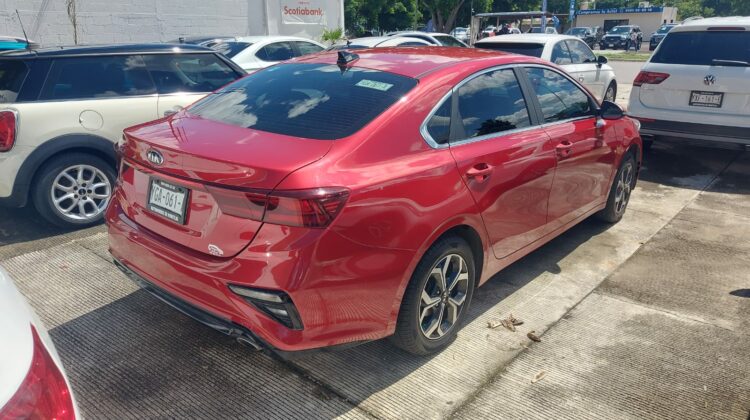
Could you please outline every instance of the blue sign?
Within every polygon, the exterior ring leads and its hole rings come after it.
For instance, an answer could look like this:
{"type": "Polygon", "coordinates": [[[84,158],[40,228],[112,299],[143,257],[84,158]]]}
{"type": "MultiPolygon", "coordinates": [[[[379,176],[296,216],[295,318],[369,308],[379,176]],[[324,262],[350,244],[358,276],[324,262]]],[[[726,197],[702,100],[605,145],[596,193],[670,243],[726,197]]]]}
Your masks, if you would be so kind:
{"type": "Polygon", "coordinates": [[[601,9],[581,10],[577,11],[577,15],[586,15],[609,14],[638,13],[659,13],[663,12],[664,7],[660,6],[654,6],[650,7],[640,7],[618,8],[601,9]]]}
{"type": "Polygon", "coordinates": [[[576,0],[570,0],[569,13],[569,23],[572,25],[575,15],[575,4],[576,0]]]}

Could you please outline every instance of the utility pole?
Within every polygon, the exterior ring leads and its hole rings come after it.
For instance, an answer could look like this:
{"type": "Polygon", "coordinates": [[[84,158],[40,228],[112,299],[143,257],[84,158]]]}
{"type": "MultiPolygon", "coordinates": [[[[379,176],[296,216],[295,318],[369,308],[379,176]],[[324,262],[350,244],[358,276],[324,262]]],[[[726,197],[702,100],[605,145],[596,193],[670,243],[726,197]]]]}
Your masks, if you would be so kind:
{"type": "Polygon", "coordinates": [[[548,0],[543,0],[542,3],[542,9],[543,15],[541,18],[541,33],[545,33],[546,25],[546,20],[547,20],[546,16],[548,4],[548,0]]]}

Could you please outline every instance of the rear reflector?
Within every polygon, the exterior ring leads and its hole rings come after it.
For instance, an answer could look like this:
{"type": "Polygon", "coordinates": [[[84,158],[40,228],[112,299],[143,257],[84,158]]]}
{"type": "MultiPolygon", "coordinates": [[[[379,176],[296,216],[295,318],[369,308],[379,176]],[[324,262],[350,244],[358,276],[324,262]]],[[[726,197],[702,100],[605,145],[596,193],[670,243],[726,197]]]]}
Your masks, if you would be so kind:
{"type": "Polygon", "coordinates": [[[344,188],[319,188],[303,190],[276,191],[272,192],[232,190],[212,186],[207,188],[216,200],[223,213],[235,216],[272,224],[316,228],[322,228],[328,226],[342,209],[349,195],[349,191],[344,188]]]}
{"type": "Polygon", "coordinates": [[[659,84],[671,76],[666,73],[654,72],[642,71],[638,73],[638,74],[633,83],[634,86],[641,86],[644,84],[659,84]]]}
{"type": "Polygon", "coordinates": [[[35,328],[31,326],[33,337],[33,356],[31,366],[27,375],[16,393],[4,407],[0,408],[0,419],[45,419],[66,420],[75,418],[72,396],[62,373],[44,346],[35,328]]]}
{"type": "Polygon", "coordinates": [[[272,318],[291,329],[300,330],[304,328],[298,313],[290,297],[285,292],[266,290],[235,285],[228,285],[229,289],[233,292],[241,296],[248,302],[272,318]]]}
{"type": "Polygon", "coordinates": [[[8,152],[13,146],[16,139],[16,130],[17,116],[15,111],[6,110],[4,111],[0,111],[0,152],[8,152]]]}

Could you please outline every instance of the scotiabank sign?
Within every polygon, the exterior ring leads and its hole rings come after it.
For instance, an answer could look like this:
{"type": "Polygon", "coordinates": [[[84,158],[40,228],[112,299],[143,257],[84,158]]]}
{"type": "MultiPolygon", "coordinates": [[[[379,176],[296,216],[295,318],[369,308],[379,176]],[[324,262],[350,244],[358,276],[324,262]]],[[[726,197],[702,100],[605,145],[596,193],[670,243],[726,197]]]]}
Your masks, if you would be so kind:
{"type": "Polygon", "coordinates": [[[307,24],[326,25],[326,17],[325,2],[320,0],[295,0],[287,1],[281,0],[281,8],[282,22],[286,24],[307,24]]]}

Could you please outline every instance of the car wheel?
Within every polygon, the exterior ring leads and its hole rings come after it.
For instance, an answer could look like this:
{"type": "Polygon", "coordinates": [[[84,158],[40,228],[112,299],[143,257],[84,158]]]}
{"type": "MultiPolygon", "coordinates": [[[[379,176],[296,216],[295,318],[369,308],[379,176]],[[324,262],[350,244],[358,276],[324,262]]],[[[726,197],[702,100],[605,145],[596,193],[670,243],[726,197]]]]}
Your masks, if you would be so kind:
{"type": "Polygon", "coordinates": [[[106,208],[111,198],[114,182],[116,177],[114,169],[105,161],[95,156],[83,153],[71,153],[56,158],[44,165],[37,176],[32,198],[34,204],[40,215],[53,224],[68,228],[81,228],[91,226],[101,222],[106,208]]]}
{"type": "Polygon", "coordinates": [[[395,333],[391,339],[396,346],[412,354],[427,355],[443,349],[455,339],[457,332],[466,316],[476,283],[476,273],[472,251],[467,242],[457,236],[449,236],[438,241],[426,252],[417,266],[404,295],[400,309],[395,333]]]}
{"type": "Polygon", "coordinates": [[[607,88],[604,95],[604,100],[612,102],[615,102],[617,90],[616,82],[612,81],[607,88]]]}
{"type": "Polygon", "coordinates": [[[614,180],[610,190],[606,207],[596,214],[599,219],[609,223],[615,223],[621,220],[627,207],[632,190],[636,182],[636,162],[632,153],[628,153],[623,159],[614,180]]]}

